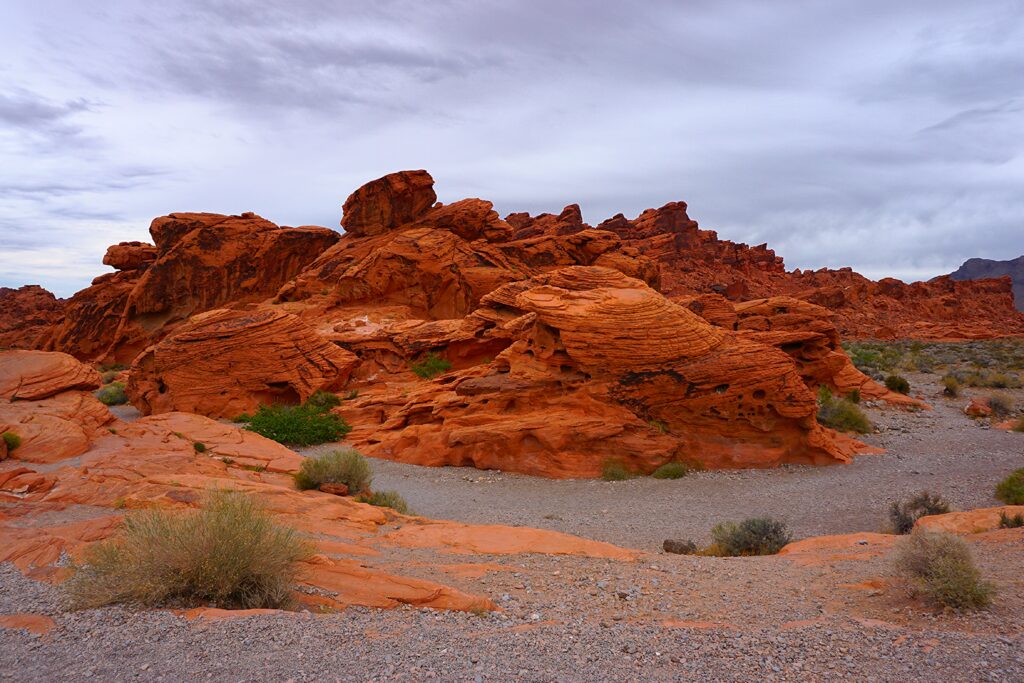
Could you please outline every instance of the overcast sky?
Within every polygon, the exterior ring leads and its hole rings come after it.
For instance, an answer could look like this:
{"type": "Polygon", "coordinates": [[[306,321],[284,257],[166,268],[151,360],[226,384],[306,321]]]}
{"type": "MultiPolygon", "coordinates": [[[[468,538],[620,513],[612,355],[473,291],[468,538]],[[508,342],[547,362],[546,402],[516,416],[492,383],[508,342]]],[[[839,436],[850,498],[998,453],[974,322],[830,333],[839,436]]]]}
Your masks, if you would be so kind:
{"type": "Polygon", "coordinates": [[[3,0],[0,18],[0,286],[39,283],[66,297],[109,268],[99,263],[108,243],[147,237],[151,218],[174,211],[256,212],[279,224],[338,226],[342,201],[356,186],[393,170],[427,168],[442,202],[473,196],[492,200],[500,213],[556,211],[576,201],[593,225],[620,211],[631,218],[646,208],[685,199],[692,217],[724,238],[774,247],[790,267],[852,266],[869,276],[920,279],[953,270],[967,257],[1009,258],[1024,254],[1024,1],[946,0],[586,2],[498,0],[387,2],[212,0],[201,2],[3,0]]]}

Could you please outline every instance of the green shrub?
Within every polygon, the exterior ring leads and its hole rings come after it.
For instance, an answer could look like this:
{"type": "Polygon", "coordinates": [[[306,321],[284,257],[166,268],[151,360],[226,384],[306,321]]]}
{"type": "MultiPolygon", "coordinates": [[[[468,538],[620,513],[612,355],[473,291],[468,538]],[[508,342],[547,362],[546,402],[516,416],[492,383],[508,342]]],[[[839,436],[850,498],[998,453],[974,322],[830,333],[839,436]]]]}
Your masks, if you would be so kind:
{"type": "Polygon", "coordinates": [[[1002,418],[1010,415],[1013,411],[1013,399],[1005,394],[994,394],[989,396],[987,402],[992,411],[993,416],[1002,418]]]}
{"type": "Polygon", "coordinates": [[[943,393],[947,396],[952,397],[956,397],[960,395],[961,385],[957,377],[953,375],[946,375],[942,378],[943,388],[944,386],[943,393]]]}
{"type": "Polygon", "coordinates": [[[668,431],[668,426],[666,422],[662,420],[649,420],[648,423],[649,427],[654,430],[661,434],[666,434],[668,431]]]}
{"type": "Polygon", "coordinates": [[[689,472],[689,468],[686,464],[678,462],[669,462],[660,466],[652,472],[651,477],[658,479],[678,479],[686,476],[689,472]]]}
{"type": "Polygon", "coordinates": [[[411,365],[412,372],[423,379],[431,379],[446,372],[451,369],[452,365],[450,361],[433,352],[428,352],[422,360],[411,365]]]}
{"type": "Polygon", "coordinates": [[[194,442],[193,445],[194,451],[201,454],[206,452],[207,448],[205,444],[201,442],[194,442]]]}
{"type": "Polygon", "coordinates": [[[950,506],[943,498],[927,491],[922,491],[905,501],[895,501],[891,503],[889,514],[894,533],[899,534],[910,534],[917,520],[921,517],[938,514],[944,514],[950,512],[950,506]]]}
{"type": "Polygon", "coordinates": [[[1024,527],[1024,514],[1016,514],[1011,517],[1004,512],[1000,510],[1000,519],[999,528],[1019,528],[1024,527]]]}
{"type": "Polygon", "coordinates": [[[854,389],[850,391],[846,398],[851,402],[855,404],[859,404],[861,400],[861,394],[859,389],[854,389]]]}
{"type": "Polygon", "coordinates": [[[129,369],[129,366],[121,363],[113,363],[111,364],[105,364],[100,366],[99,370],[101,373],[113,371],[116,372],[125,370],[129,369]]]}
{"type": "Polygon", "coordinates": [[[325,412],[341,404],[342,399],[335,394],[323,391],[316,391],[306,400],[305,405],[319,409],[325,412]]]}
{"type": "Polygon", "coordinates": [[[834,397],[828,387],[820,386],[818,394],[818,402],[817,421],[825,426],[842,431],[850,431],[858,433],[869,433],[872,429],[872,424],[860,408],[854,403],[846,399],[834,397]]]}
{"type": "Polygon", "coordinates": [[[998,484],[995,491],[995,497],[1006,504],[1013,505],[1024,505],[1024,468],[1014,471],[998,484]]]}
{"type": "Polygon", "coordinates": [[[210,494],[200,510],[183,513],[153,510],[128,514],[119,535],[94,545],[86,552],[84,564],[75,568],[75,572],[65,585],[72,607],[76,609],[123,603],[151,606],[212,606],[222,608],[278,608],[290,603],[299,563],[311,555],[311,546],[298,538],[294,530],[279,525],[252,499],[236,492],[217,491],[210,494]]]}
{"type": "Polygon", "coordinates": [[[101,403],[107,406],[122,405],[128,402],[128,398],[125,391],[123,382],[113,382],[94,393],[96,397],[101,403]]]}
{"type": "Polygon", "coordinates": [[[111,370],[101,374],[101,381],[103,385],[111,384],[117,377],[119,373],[111,370]]]}
{"type": "Polygon", "coordinates": [[[362,495],[357,498],[358,501],[381,507],[389,507],[402,514],[407,514],[409,511],[408,505],[404,498],[396,491],[379,491],[374,492],[369,495],[362,495]]]}
{"type": "Polygon", "coordinates": [[[910,384],[904,377],[897,375],[888,375],[884,381],[885,385],[889,390],[904,394],[909,394],[910,390],[910,384]]]}
{"type": "Polygon", "coordinates": [[[636,475],[628,468],[623,460],[615,458],[610,458],[603,463],[602,468],[602,479],[606,481],[622,481],[634,478],[636,475]]]}
{"type": "Polygon", "coordinates": [[[739,523],[725,522],[716,525],[711,532],[713,543],[708,552],[715,555],[726,556],[750,556],[775,554],[791,541],[791,535],[785,522],[769,518],[748,518],[739,523]]]}
{"type": "Polygon", "coordinates": [[[244,416],[248,423],[245,428],[283,444],[299,446],[305,446],[338,441],[351,431],[350,425],[338,415],[309,404],[298,406],[275,405],[271,406],[261,405],[253,416],[244,416]]]}
{"type": "Polygon", "coordinates": [[[898,572],[910,581],[916,591],[935,604],[958,609],[974,609],[984,607],[991,603],[994,592],[993,586],[982,579],[965,542],[955,535],[917,530],[896,546],[895,566],[898,572]]]}
{"type": "Polygon", "coordinates": [[[21,437],[16,433],[12,431],[4,431],[1,438],[2,438],[6,445],[9,452],[15,450],[21,445],[22,441],[21,437]]]}
{"type": "Polygon", "coordinates": [[[344,483],[352,495],[368,489],[372,481],[372,472],[368,461],[355,449],[348,448],[330,452],[305,459],[294,477],[296,487],[302,490],[315,489],[326,483],[344,483]]]}

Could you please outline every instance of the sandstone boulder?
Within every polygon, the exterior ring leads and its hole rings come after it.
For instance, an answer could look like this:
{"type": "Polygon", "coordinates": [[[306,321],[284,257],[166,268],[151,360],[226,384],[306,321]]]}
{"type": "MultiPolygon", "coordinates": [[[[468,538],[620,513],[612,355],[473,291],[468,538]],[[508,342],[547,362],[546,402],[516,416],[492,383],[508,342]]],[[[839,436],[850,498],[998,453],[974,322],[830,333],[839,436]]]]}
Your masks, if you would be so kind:
{"type": "Polygon", "coordinates": [[[158,257],[158,249],[153,245],[136,241],[124,242],[108,247],[102,262],[120,271],[127,271],[144,269],[158,257]]]}
{"type": "Polygon", "coordinates": [[[36,348],[45,337],[51,326],[60,320],[64,306],[64,301],[56,298],[52,293],[37,285],[28,285],[15,289],[0,286],[0,348],[36,348]]]}
{"type": "Polygon", "coordinates": [[[180,411],[230,418],[255,410],[260,404],[301,402],[318,390],[334,390],[344,385],[359,359],[324,339],[295,316],[268,308],[249,310],[219,309],[195,316],[173,335],[143,352],[132,365],[127,390],[131,402],[144,414],[180,411]]]}
{"type": "Polygon", "coordinates": [[[424,214],[437,200],[433,187],[433,178],[424,170],[395,172],[368,183],[359,188],[346,199],[343,208],[342,226],[347,233],[356,236],[364,236],[381,234],[395,227],[410,223],[424,214]]]}
{"type": "Polygon", "coordinates": [[[36,400],[45,398],[70,390],[89,390],[98,388],[101,383],[100,375],[96,370],[63,353],[21,350],[0,351],[0,399],[13,400],[36,400]]]}

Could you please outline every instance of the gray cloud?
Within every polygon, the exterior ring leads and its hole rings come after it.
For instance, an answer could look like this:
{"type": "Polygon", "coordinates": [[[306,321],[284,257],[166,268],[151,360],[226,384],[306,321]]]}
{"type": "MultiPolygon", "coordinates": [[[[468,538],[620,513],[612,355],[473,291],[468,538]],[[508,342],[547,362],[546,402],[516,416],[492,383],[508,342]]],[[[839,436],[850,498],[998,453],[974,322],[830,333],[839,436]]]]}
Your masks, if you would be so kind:
{"type": "Polygon", "coordinates": [[[429,168],[443,201],[477,195],[494,201],[499,211],[553,211],[577,201],[589,222],[683,198],[696,219],[728,240],[770,243],[791,267],[852,266],[873,276],[927,277],[951,270],[969,256],[1008,258],[1024,253],[1024,140],[1024,10],[1018,0],[967,3],[951,0],[763,3],[752,0],[624,3],[450,1],[425,3],[400,0],[381,2],[205,0],[183,3],[125,0],[93,6],[68,0],[47,0],[46,6],[18,8],[0,34],[9,46],[0,78],[11,82],[0,102],[0,234],[33,228],[37,241],[18,235],[22,257],[0,271],[0,284],[58,280],[45,271],[54,260],[68,259],[58,286],[91,280],[107,242],[144,238],[150,217],[175,210],[256,211],[279,223],[337,225],[343,196],[367,180],[400,168],[429,168]]]}

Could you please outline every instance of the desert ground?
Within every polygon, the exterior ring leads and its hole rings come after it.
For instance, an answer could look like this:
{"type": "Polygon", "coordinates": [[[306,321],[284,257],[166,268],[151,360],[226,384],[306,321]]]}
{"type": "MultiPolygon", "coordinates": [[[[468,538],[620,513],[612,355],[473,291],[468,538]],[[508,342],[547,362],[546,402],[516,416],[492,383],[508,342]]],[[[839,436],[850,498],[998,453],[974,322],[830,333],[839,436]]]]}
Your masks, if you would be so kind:
{"type": "MultiPolygon", "coordinates": [[[[352,607],[337,613],[279,612],[254,616],[113,608],[66,612],[59,588],[29,580],[8,564],[0,570],[0,614],[35,613],[44,623],[0,630],[0,676],[5,680],[82,680],[477,681],[702,680],[1015,681],[1024,678],[1024,593],[1019,571],[1024,545],[1017,529],[975,534],[969,541],[984,575],[996,583],[1000,595],[990,609],[970,614],[936,610],[910,595],[891,570],[891,536],[882,536],[888,502],[925,488],[940,493],[961,510],[995,505],[993,486],[1009,471],[1024,465],[1021,436],[966,417],[962,409],[975,389],[955,399],[942,397],[937,374],[911,374],[912,387],[933,409],[916,412],[867,408],[879,431],[865,440],[888,450],[885,455],[859,455],[851,465],[694,473],[680,480],[555,480],[462,468],[428,468],[373,459],[377,485],[401,491],[417,514],[475,524],[527,525],[570,533],[642,551],[632,560],[533,554],[467,556],[430,549],[393,548],[361,560],[366,564],[489,595],[501,610],[477,613],[401,607],[389,611],[352,607]],[[690,538],[704,543],[713,523],[755,515],[785,518],[797,539],[830,534],[848,535],[770,557],[724,558],[669,555],[659,549],[665,538],[690,538]]],[[[133,409],[119,408],[121,418],[133,419],[133,409]]]]}

